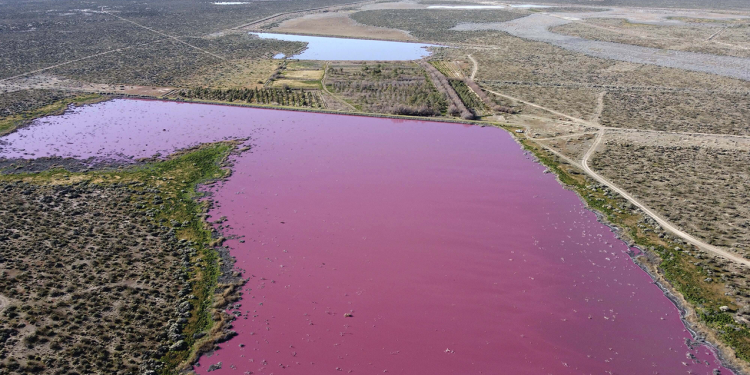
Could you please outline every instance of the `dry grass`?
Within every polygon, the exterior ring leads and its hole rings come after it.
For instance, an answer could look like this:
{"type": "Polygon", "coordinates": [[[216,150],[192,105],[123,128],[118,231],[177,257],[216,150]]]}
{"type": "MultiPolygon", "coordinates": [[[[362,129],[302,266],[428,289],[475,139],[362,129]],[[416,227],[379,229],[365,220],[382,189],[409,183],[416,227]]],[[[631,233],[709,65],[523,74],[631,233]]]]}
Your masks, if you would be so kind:
{"type": "Polygon", "coordinates": [[[648,129],[679,132],[693,132],[750,135],[750,93],[669,92],[652,91],[654,92],[610,92],[604,97],[605,104],[601,119],[602,124],[614,127],[648,129]]]}
{"type": "Polygon", "coordinates": [[[680,142],[673,139],[659,139],[657,134],[632,136],[615,135],[606,137],[605,145],[596,153],[591,165],[594,169],[646,203],[651,208],[688,232],[714,245],[734,248],[744,255],[750,257],[750,160],[748,140],[742,139],[717,141],[713,144],[705,142],[704,137],[682,137],[680,142]]]}
{"type": "Polygon", "coordinates": [[[208,66],[201,69],[196,73],[181,79],[179,83],[184,86],[192,87],[196,86],[225,89],[236,88],[251,88],[262,87],[265,83],[273,74],[279,66],[280,62],[272,60],[248,59],[224,63],[217,66],[208,66]]]}
{"type": "Polygon", "coordinates": [[[564,155],[575,161],[580,161],[586,152],[592,146],[596,134],[588,133],[583,135],[564,137],[547,140],[540,140],[541,143],[551,147],[560,152],[564,155]]]}
{"type": "Polygon", "coordinates": [[[278,88],[304,89],[311,90],[316,90],[321,88],[321,80],[324,74],[324,63],[315,61],[310,62],[304,61],[288,62],[272,82],[271,87],[278,88]]]}

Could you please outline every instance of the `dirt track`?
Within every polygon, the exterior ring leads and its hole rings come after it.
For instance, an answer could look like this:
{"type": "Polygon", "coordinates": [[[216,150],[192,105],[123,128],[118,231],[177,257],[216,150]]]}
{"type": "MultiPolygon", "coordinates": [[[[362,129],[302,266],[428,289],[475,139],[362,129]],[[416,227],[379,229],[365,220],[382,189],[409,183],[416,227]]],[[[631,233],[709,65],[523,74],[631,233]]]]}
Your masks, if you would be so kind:
{"type": "MultiPolygon", "coordinates": [[[[486,90],[492,94],[523,103],[530,106],[547,111],[556,115],[570,119],[577,123],[584,124],[599,129],[597,136],[593,144],[584,155],[581,161],[576,161],[572,160],[551,147],[541,144],[542,146],[573,165],[580,167],[588,175],[600,183],[605,185],[639,208],[658,223],[666,230],[699,248],[705,251],[710,252],[733,262],[750,267],[750,260],[745,259],[737,255],[699,240],[687,233],[679,229],[654,212],[628,193],[610,181],[606,179],[594,171],[587,165],[590,158],[595,152],[600,143],[606,130],[607,129],[594,122],[576,118],[551,109],[528,102],[493,91],[486,90]]],[[[528,139],[535,140],[529,137],[527,131],[526,135],[528,139]]],[[[576,134],[581,135],[586,133],[576,134]]]]}

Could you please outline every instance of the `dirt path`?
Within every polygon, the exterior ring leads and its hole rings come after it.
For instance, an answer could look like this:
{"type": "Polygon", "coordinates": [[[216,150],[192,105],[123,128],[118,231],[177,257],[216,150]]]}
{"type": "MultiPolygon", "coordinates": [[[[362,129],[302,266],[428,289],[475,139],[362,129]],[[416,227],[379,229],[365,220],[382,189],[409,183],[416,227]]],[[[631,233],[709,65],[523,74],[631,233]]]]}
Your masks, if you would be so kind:
{"type": "Polygon", "coordinates": [[[148,27],[106,11],[101,12],[110,15],[126,22],[130,23],[147,30],[185,45],[209,55],[218,59],[226,61],[226,58],[201,48],[188,43],[182,40],[177,37],[169,35],[149,27],[148,27]]]}
{"type": "MultiPolygon", "coordinates": [[[[490,93],[534,107],[547,111],[556,115],[564,117],[578,123],[583,124],[599,129],[595,140],[591,147],[586,152],[580,162],[576,162],[549,146],[539,143],[543,147],[567,162],[573,165],[580,167],[587,175],[616,192],[631,203],[642,210],[644,213],[652,218],[666,230],[679,237],[698,248],[739,264],[750,267],[750,260],[717,247],[704,242],[681,230],[654,212],[634,197],[621,188],[597,173],[589,167],[588,162],[597,149],[601,142],[607,128],[603,127],[594,121],[588,121],[576,118],[548,108],[487,89],[490,93]]],[[[602,102],[601,107],[603,107],[603,92],[597,100],[602,102]]],[[[529,136],[527,131],[524,136],[531,140],[536,140],[529,136]]],[[[599,104],[596,111],[600,113],[599,104]]]]}
{"type": "Polygon", "coordinates": [[[605,185],[639,208],[662,226],[666,230],[680,237],[689,243],[703,250],[737,263],[750,267],[750,261],[737,255],[701,241],[687,233],[679,229],[658,215],[625,191],[595,172],[589,167],[588,162],[590,158],[594,153],[602,140],[605,130],[603,129],[598,132],[594,143],[584,156],[581,162],[581,166],[587,174],[599,182],[605,185]]]}
{"type": "Polygon", "coordinates": [[[93,58],[102,56],[113,53],[119,52],[140,46],[144,46],[150,44],[160,42],[167,39],[161,39],[152,41],[124,47],[116,49],[106,51],[95,54],[72,60],[67,61],[46,67],[5,78],[1,79],[0,78],[0,82],[3,82],[39,73],[62,66],[73,63],[93,58]]]}
{"type": "Polygon", "coordinates": [[[557,140],[562,139],[579,137],[585,135],[599,134],[596,132],[578,132],[580,133],[576,133],[558,136],[553,137],[539,138],[533,138],[529,137],[529,139],[536,141],[540,141],[557,140]]]}
{"type": "Polygon", "coordinates": [[[604,108],[604,96],[606,95],[606,91],[602,91],[597,97],[597,104],[593,115],[591,121],[595,123],[600,124],[600,118],[604,108]]]}
{"type": "Polygon", "coordinates": [[[488,92],[498,96],[528,105],[535,108],[541,109],[548,112],[552,113],[558,116],[566,118],[574,122],[587,126],[593,127],[598,129],[602,129],[602,126],[595,122],[589,121],[571,116],[555,110],[529,102],[507,95],[497,92],[490,90],[485,90],[488,92]]]}
{"type": "Polygon", "coordinates": [[[468,54],[468,58],[471,60],[473,65],[471,74],[469,79],[473,81],[475,80],[475,76],[478,70],[478,62],[475,60],[471,54],[468,54]]]}
{"type": "Polygon", "coordinates": [[[338,96],[329,91],[326,86],[325,81],[327,76],[327,72],[329,67],[329,63],[327,61],[324,67],[324,73],[322,78],[321,79],[321,86],[323,91],[342,104],[343,104],[353,111],[358,113],[358,111],[355,107],[344,100],[338,96]]]}
{"type": "MultiPolygon", "coordinates": [[[[225,58],[194,46],[181,40],[177,37],[165,34],[156,30],[149,28],[111,13],[104,11],[105,13],[127,22],[131,23],[163,36],[167,38],[137,44],[123,47],[94,54],[76,59],[63,62],[9,77],[0,79],[1,82],[39,73],[69,64],[110,54],[130,49],[138,46],[142,46],[163,41],[169,39],[171,39],[222,60],[226,60],[225,58]]],[[[356,2],[325,7],[304,9],[302,10],[276,14],[271,16],[222,31],[206,35],[206,36],[217,35],[221,35],[227,32],[235,31],[256,24],[265,22],[269,20],[283,15],[300,14],[304,14],[310,12],[332,9],[360,4],[366,4],[373,1],[369,0],[368,1],[356,2]]]]}

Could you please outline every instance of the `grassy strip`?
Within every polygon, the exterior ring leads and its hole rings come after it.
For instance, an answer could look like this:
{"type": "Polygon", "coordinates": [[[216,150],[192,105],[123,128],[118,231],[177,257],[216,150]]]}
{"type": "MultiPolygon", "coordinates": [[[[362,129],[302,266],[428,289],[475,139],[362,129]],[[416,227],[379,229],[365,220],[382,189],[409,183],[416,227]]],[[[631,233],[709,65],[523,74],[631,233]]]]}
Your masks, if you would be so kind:
{"type": "Polygon", "coordinates": [[[466,84],[463,80],[454,79],[450,79],[449,82],[450,84],[457,93],[462,101],[466,106],[477,114],[483,111],[487,110],[487,107],[480,99],[466,84]]]}
{"type": "Polygon", "coordinates": [[[98,102],[107,99],[99,94],[85,94],[79,96],[63,99],[37,109],[18,114],[0,118],[0,137],[12,132],[21,126],[37,118],[56,114],[60,114],[66,110],[71,104],[76,106],[98,102]]]}
{"type": "Polygon", "coordinates": [[[229,142],[204,145],[175,155],[168,160],[152,162],[146,165],[113,171],[95,171],[84,173],[72,173],[62,169],[58,169],[37,173],[10,175],[0,175],[0,181],[22,180],[29,183],[62,185],[81,182],[96,184],[126,184],[147,193],[145,202],[139,209],[156,224],[172,226],[178,240],[192,241],[197,252],[190,262],[192,270],[188,270],[191,292],[195,297],[190,317],[182,332],[188,349],[167,352],[161,359],[165,365],[158,373],[171,374],[185,366],[189,359],[195,358],[195,352],[200,342],[192,336],[196,333],[207,333],[215,326],[214,313],[214,299],[220,273],[220,259],[214,247],[218,241],[212,237],[211,228],[199,217],[207,208],[207,203],[196,201],[199,193],[195,190],[199,184],[224,177],[229,172],[221,167],[221,163],[235,147],[229,142]]]}
{"type": "Polygon", "coordinates": [[[735,322],[734,318],[730,312],[737,308],[732,299],[724,294],[726,283],[716,277],[723,271],[718,267],[706,265],[690,251],[680,247],[686,247],[668,236],[661,238],[650,228],[642,223],[642,216],[640,212],[630,211],[628,202],[618,196],[598,187],[575,167],[563,162],[556,156],[526,138],[516,137],[525,149],[535,154],[538,160],[556,174],[561,182],[576,192],[590,208],[601,213],[607,222],[622,230],[624,235],[640,248],[645,250],[656,256],[655,261],[642,257],[638,260],[649,263],[660,272],[664,279],[684,298],[688,305],[683,307],[693,310],[702,326],[712,333],[724,344],[733,350],[736,357],[745,362],[750,362],[750,331],[744,324],[735,322]],[[722,306],[729,310],[722,312],[722,306]]]}

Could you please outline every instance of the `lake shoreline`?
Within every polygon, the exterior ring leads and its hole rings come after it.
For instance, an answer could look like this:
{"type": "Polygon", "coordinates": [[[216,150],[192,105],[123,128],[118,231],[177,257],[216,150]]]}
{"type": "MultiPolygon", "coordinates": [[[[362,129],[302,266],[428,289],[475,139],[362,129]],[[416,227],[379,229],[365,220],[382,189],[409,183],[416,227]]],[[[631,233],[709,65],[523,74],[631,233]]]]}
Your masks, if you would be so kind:
{"type": "Polygon", "coordinates": [[[659,265],[662,261],[661,257],[654,251],[650,250],[647,245],[642,244],[630,237],[625,231],[634,229],[621,224],[617,224],[608,218],[606,214],[590,204],[589,200],[573,185],[565,182],[568,173],[559,168],[565,162],[556,162],[543,155],[544,149],[540,147],[529,147],[527,143],[529,140],[514,133],[511,129],[502,127],[510,133],[520,146],[531,152],[539,163],[548,167],[556,176],[557,181],[566,189],[573,191],[586,206],[591,211],[596,215],[598,221],[605,225],[623,241],[640,250],[641,254],[628,253],[633,262],[645,272],[662,291],[665,296],[675,305],[680,312],[680,318],[692,337],[693,342],[700,345],[704,345],[712,349],[724,367],[731,370],[737,375],[745,375],[750,374],[750,364],[738,358],[734,349],[722,341],[716,334],[715,330],[700,321],[696,310],[660,271],[659,265]]]}

